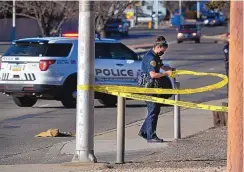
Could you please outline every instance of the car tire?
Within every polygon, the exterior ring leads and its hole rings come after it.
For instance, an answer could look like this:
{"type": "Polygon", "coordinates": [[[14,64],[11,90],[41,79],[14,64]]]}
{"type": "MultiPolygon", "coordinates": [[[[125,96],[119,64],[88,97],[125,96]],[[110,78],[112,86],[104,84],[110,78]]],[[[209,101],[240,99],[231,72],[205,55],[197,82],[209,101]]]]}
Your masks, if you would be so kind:
{"type": "Polygon", "coordinates": [[[129,34],[127,30],[125,33],[126,38],[127,37],[128,37],[129,34]]]}
{"type": "Polygon", "coordinates": [[[117,97],[116,96],[106,95],[104,96],[100,99],[98,99],[98,102],[102,104],[106,107],[115,107],[117,103],[117,97]]]}
{"type": "Polygon", "coordinates": [[[106,34],[106,37],[110,37],[111,35],[111,33],[109,32],[104,33],[106,34]]]}
{"type": "Polygon", "coordinates": [[[195,43],[200,43],[200,39],[196,39],[198,40],[195,40],[195,43]]]}
{"type": "Polygon", "coordinates": [[[35,97],[26,96],[22,97],[12,96],[13,100],[17,106],[22,107],[31,107],[35,105],[38,99],[35,97]]]}
{"type": "Polygon", "coordinates": [[[126,35],[126,33],[124,32],[120,32],[120,36],[123,37],[127,36],[126,35]]]}
{"type": "Polygon", "coordinates": [[[72,78],[68,80],[68,81],[64,83],[63,88],[61,99],[61,102],[64,107],[65,108],[69,109],[74,108],[76,108],[76,98],[73,97],[73,93],[77,90],[77,84],[76,77],[72,77],[72,78]]]}
{"type": "Polygon", "coordinates": [[[183,42],[184,41],[180,41],[178,40],[177,42],[178,44],[183,42]]]}

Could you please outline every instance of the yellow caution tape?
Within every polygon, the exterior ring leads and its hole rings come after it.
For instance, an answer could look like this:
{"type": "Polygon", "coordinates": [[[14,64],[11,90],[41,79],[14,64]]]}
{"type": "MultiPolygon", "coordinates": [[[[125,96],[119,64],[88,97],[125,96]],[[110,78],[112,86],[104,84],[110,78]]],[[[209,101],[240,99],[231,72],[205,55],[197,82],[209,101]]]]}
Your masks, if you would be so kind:
{"type": "Polygon", "coordinates": [[[128,86],[106,85],[98,85],[94,86],[82,85],[78,85],[77,90],[83,90],[94,89],[94,91],[100,92],[113,95],[137,100],[146,101],[171,105],[175,105],[188,108],[193,108],[205,110],[217,111],[228,112],[228,108],[223,106],[217,106],[202,104],[192,103],[190,102],[178,101],[167,99],[149,96],[143,95],[140,94],[189,94],[198,93],[202,92],[209,91],[221,88],[227,84],[228,82],[228,77],[222,74],[210,73],[197,72],[182,70],[178,70],[173,72],[171,77],[173,78],[177,75],[187,75],[208,76],[213,76],[218,77],[223,79],[220,82],[210,85],[202,87],[191,89],[170,89],[148,88],[144,88],[128,86]]]}

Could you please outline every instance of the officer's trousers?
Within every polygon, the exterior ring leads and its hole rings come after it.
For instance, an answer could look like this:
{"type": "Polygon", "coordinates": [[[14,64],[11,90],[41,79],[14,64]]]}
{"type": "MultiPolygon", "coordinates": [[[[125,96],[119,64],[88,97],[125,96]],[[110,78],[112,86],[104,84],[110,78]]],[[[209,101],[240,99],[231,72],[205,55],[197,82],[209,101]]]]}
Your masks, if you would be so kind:
{"type": "Polygon", "coordinates": [[[147,136],[147,140],[153,139],[156,135],[156,130],[158,119],[158,118],[160,111],[160,104],[151,102],[146,102],[147,106],[147,110],[148,112],[147,117],[144,122],[140,130],[141,133],[145,136],[147,136]]]}
{"type": "MultiPolygon", "coordinates": [[[[229,79],[229,65],[228,67],[229,63],[226,63],[225,66],[226,74],[229,79]]],[[[227,86],[227,92],[228,94],[229,83],[228,81],[227,86]]]]}

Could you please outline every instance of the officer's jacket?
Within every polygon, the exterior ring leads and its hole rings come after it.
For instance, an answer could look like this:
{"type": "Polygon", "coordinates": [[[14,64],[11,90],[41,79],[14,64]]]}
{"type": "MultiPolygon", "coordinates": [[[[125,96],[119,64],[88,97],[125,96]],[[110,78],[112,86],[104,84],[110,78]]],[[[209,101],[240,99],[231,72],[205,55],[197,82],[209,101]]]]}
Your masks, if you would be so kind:
{"type": "Polygon", "coordinates": [[[226,63],[230,62],[229,61],[229,42],[226,46],[225,44],[223,51],[224,51],[225,59],[226,63]]]}
{"type": "Polygon", "coordinates": [[[162,61],[159,56],[154,53],[153,50],[149,50],[151,51],[147,52],[143,58],[142,63],[142,72],[146,74],[150,77],[150,72],[153,71],[157,73],[161,72],[160,71],[160,68],[164,65],[162,61]]]}

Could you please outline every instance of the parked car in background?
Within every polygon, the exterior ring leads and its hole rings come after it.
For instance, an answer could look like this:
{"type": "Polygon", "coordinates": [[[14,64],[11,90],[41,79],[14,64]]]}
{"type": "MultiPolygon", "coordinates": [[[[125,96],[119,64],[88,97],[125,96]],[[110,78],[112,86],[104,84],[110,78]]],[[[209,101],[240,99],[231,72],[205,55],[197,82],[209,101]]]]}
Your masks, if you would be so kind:
{"type": "Polygon", "coordinates": [[[203,22],[205,26],[217,26],[224,25],[226,22],[226,17],[221,13],[209,13],[203,16],[204,20],[203,22]]]}
{"type": "Polygon", "coordinates": [[[105,27],[105,31],[107,36],[109,36],[113,33],[118,33],[122,36],[128,36],[129,32],[129,23],[126,19],[122,18],[118,18],[116,19],[109,19],[106,24],[105,27]]]}
{"type": "Polygon", "coordinates": [[[195,41],[195,43],[200,43],[201,35],[201,29],[200,24],[196,23],[183,23],[185,24],[181,24],[177,30],[177,41],[178,43],[182,43],[184,41],[195,41]]]}

